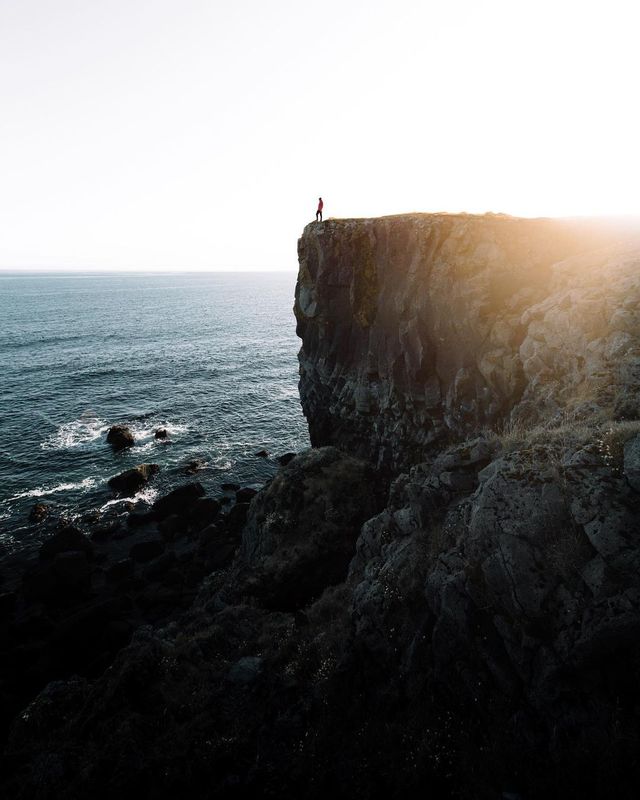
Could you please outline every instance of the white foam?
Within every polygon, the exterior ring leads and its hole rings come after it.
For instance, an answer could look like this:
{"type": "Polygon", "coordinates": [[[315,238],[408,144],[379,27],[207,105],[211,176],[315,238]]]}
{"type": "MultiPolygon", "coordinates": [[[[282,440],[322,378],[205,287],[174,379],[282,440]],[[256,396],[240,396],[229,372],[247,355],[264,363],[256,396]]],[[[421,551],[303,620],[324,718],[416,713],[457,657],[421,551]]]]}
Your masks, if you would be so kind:
{"type": "Polygon", "coordinates": [[[101,437],[109,428],[105,422],[94,415],[84,414],[77,420],[63,424],[52,435],[41,444],[41,448],[45,450],[52,450],[69,449],[90,443],[101,437]]]}
{"type": "Polygon", "coordinates": [[[136,426],[135,424],[130,427],[136,441],[148,439],[152,439],[155,440],[155,432],[159,429],[165,429],[169,435],[177,435],[185,433],[189,431],[189,427],[186,425],[167,422],[165,423],[157,423],[150,427],[146,426],[136,426]]]}
{"type": "Polygon", "coordinates": [[[95,487],[97,483],[96,479],[92,478],[85,478],[84,480],[74,483],[62,483],[49,488],[41,487],[25,491],[14,496],[10,500],[15,500],[32,497],[40,497],[66,491],[70,491],[82,489],[89,489],[95,487]]]}
{"type": "Polygon", "coordinates": [[[111,507],[120,504],[132,502],[144,502],[150,505],[154,502],[158,495],[158,490],[146,486],[133,497],[124,497],[113,499],[108,501],[99,508],[100,512],[104,512],[111,507]]]}

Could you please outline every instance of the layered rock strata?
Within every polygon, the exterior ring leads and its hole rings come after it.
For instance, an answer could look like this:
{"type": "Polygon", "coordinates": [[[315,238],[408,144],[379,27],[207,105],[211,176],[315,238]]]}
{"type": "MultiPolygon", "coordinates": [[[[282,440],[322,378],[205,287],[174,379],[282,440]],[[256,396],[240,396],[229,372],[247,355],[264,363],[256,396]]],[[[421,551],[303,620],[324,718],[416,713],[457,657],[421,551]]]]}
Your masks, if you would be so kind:
{"type": "Polygon", "coordinates": [[[637,236],[631,228],[613,224],[543,219],[527,220],[501,216],[437,215],[416,214],[376,219],[340,220],[308,225],[298,243],[300,266],[295,305],[298,335],[303,339],[300,354],[300,396],[314,446],[333,444],[394,471],[417,462],[441,446],[483,429],[547,417],[552,411],[591,412],[594,404],[607,409],[616,403],[621,414],[634,414],[632,394],[640,387],[640,355],[636,338],[640,284],[637,236]]]}

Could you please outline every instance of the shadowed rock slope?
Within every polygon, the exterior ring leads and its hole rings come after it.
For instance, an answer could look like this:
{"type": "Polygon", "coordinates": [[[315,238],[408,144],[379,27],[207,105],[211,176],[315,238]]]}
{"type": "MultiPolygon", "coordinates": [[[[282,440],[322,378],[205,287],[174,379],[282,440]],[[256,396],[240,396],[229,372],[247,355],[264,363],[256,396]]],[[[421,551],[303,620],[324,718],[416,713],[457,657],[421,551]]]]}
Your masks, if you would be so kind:
{"type": "Polygon", "coordinates": [[[190,611],[164,628],[142,627],[101,677],[52,682],[15,721],[4,758],[4,796],[28,798],[105,798],[139,791],[151,798],[188,797],[511,798],[636,798],[640,789],[640,581],[639,253],[632,232],[604,224],[485,217],[413,215],[379,220],[341,221],[308,226],[301,240],[296,312],[301,337],[301,396],[316,448],[297,455],[251,502],[236,557],[206,578],[190,611]]]}

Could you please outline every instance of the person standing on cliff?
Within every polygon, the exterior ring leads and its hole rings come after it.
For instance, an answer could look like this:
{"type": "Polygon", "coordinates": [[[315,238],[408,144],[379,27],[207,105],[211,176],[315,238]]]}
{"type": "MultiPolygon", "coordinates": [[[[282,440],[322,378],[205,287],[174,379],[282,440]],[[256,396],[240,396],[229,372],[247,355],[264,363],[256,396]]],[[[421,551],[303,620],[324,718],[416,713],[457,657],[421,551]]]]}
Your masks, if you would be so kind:
{"type": "Polygon", "coordinates": [[[319,200],[316,215],[316,222],[320,221],[321,223],[322,219],[323,203],[322,197],[319,197],[319,200]]]}

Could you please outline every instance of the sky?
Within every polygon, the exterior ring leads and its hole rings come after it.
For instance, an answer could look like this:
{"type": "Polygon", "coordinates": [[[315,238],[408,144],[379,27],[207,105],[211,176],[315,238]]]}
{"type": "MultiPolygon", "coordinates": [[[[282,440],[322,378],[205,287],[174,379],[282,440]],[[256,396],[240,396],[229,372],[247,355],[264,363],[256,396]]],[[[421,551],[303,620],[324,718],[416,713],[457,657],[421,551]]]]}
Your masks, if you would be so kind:
{"type": "Polygon", "coordinates": [[[0,268],[200,270],[296,269],[296,242],[304,225],[314,218],[318,195],[325,199],[325,217],[361,217],[417,211],[499,212],[528,216],[640,214],[640,134],[638,12],[636,2],[575,0],[327,0],[315,3],[285,0],[0,0],[0,268]]]}

